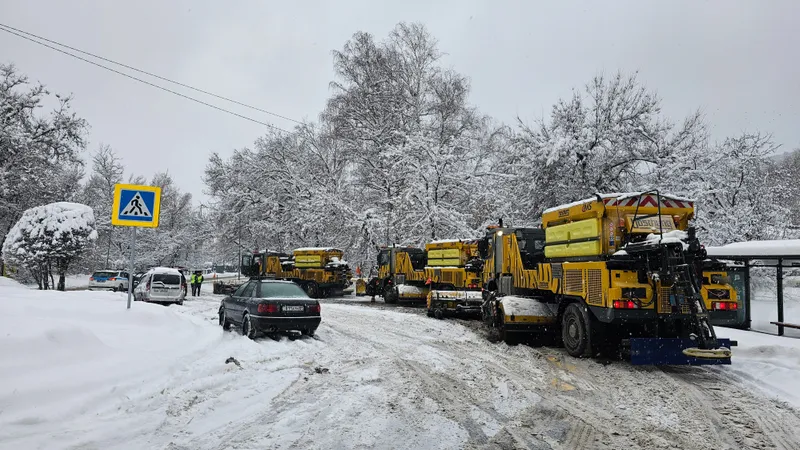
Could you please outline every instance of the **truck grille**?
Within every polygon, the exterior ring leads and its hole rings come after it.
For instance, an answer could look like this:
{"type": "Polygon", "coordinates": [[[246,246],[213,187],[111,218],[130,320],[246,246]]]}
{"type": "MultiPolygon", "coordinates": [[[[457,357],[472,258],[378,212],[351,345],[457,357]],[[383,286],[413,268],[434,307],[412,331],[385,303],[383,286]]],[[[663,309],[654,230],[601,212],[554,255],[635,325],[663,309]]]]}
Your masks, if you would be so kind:
{"type": "Polygon", "coordinates": [[[565,270],[565,291],[572,293],[583,293],[583,279],[581,270],[565,270]]]}
{"type": "Polygon", "coordinates": [[[588,269],[588,288],[587,303],[594,305],[602,305],[603,301],[602,276],[602,271],[599,269],[588,269]]]}

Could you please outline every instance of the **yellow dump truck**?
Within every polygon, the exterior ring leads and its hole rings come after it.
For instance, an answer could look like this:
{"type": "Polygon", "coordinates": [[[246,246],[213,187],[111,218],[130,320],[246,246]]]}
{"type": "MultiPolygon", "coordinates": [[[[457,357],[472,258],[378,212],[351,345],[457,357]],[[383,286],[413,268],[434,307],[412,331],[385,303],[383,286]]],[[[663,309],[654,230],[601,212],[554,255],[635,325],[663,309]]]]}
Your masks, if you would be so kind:
{"type": "Polygon", "coordinates": [[[427,299],[428,316],[440,318],[450,315],[464,316],[475,315],[480,315],[482,300],[481,294],[483,261],[480,257],[478,250],[478,240],[473,239],[436,240],[426,244],[427,263],[425,267],[426,281],[430,289],[427,299]]]}
{"type": "Polygon", "coordinates": [[[262,252],[257,251],[250,255],[243,256],[242,265],[242,273],[247,276],[254,277],[263,277],[293,281],[303,288],[309,296],[316,298],[340,295],[345,288],[349,287],[352,274],[348,265],[344,259],[342,250],[334,248],[297,248],[290,254],[266,251],[262,252]]]}
{"type": "Polygon", "coordinates": [[[571,356],[593,356],[599,353],[620,353],[636,364],[730,364],[730,346],[736,342],[717,338],[702,298],[702,264],[706,255],[689,223],[695,213],[692,200],[649,192],[602,195],[543,211],[541,228],[491,228],[481,246],[485,257],[484,280],[487,294],[482,307],[483,320],[490,326],[496,328],[508,342],[517,332],[558,338],[571,356]]]}
{"type": "Polygon", "coordinates": [[[366,288],[366,294],[372,296],[381,295],[386,303],[396,303],[400,301],[425,301],[429,292],[429,288],[426,284],[426,276],[425,272],[426,254],[424,250],[414,247],[404,247],[392,246],[380,248],[377,257],[378,276],[371,278],[366,288]]]}

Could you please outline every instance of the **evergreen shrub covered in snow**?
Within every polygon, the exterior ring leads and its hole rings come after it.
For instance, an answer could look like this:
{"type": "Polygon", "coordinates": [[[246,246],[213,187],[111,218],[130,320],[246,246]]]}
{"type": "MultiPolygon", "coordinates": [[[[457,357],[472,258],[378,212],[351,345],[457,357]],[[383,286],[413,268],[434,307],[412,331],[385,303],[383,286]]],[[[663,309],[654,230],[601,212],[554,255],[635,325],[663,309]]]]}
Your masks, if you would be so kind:
{"type": "Polygon", "coordinates": [[[3,258],[8,261],[25,267],[30,270],[42,290],[54,286],[52,273],[54,268],[59,276],[58,289],[64,291],[64,277],[69,266],[97,237],[94,214],[92,208],[78,203],[58,202],[28,209],[8,233],[2,247],[3,258]]]}

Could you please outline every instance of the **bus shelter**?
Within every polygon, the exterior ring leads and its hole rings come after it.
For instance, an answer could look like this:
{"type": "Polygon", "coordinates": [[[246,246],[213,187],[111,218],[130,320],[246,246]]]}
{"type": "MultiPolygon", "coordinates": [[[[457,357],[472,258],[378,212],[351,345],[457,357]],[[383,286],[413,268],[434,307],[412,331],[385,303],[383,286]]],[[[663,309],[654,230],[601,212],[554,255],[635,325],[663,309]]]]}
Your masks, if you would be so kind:
{"type": "Polygon", "coordinates": [[[784,270],[788,268],[800,268],[800,240],[772,240],[770,241],[754,241],[734,243],[718,247],[707,247],[708,257],[720,261],[728,262],[728,271],[731,276],[732,284],[742,300],[743,314],[741,328],[750,329],[752,320],[751,313],[751,302],[752,292],[750,283],[751,277],[751,268],[760,267],[774,268],[776,272],[777,322],[770,322],[778,327],[778,336],[784,336],[784,327],[800,328],[800,324],[785,323],[784,312],[784,270]]]}

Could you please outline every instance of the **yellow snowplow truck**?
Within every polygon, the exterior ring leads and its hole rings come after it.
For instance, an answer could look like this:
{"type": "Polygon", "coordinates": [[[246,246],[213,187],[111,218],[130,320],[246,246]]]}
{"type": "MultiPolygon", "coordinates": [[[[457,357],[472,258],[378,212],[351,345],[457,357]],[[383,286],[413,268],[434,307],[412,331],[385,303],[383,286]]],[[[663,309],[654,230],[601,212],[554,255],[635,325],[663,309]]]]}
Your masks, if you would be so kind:
{"type": "Polygon", "coordinates": [[[429,289],[426,283],[425,271],[426,253],[421,249],[414,247],[391,247],[380,247],[377,257],[378,276],[371,279],[367,285],[366,294],[372,296],[381,295],[386,303],[396,303],[400,301],[424,301],[427,297],[429,289]]]}
{"type": "Polygon", "coordinates": [[[427,299],[428,316],[435,317],[439,319],[452,315],[461,316],[480,315],[482,300],[481,294],[483,262],[478,252],[478,240],[470,239],[460,239],[456,240],[438,240],[426,244],[427,264],[425,268],[426,282],[430,289],[427,299]]]}
{"type": "Polygon", "coordinates": [[[250,277],[263,277],[275,279],[293,281],[306,291],[310,297],[316,298],[340,295],[345,288],[349,287],[352,274],[347,262],[343,258],[343,251],[335,248],[297,248],[290,254],[266,251],[243,256],[241,269],[243,274],[250,277]]]}
{"type": "Polygon", "coordinates": [[[708,311],[712,324],[723,325],[735,325],[739,323],[739,308],[737,292],[731,285],[728,276],[726,264],[716,261],[705,261],[702,277],[702,287],[701,292],[705,307],[708,311]]]}
{"type": "Polygon", "coordinates": [[[496,328],[507,341],[519,332],[559,338],[569,354],[577,357],[613,354],[629,357],[633,364],[665,365],[682,364],[730,364],[732,340],[717,339],[702,298],[702,267],[706,254],[689,223],[695,213],[692,200],[654,193],[607,194],[546,210],[542,216],[542,229],[493,227],[481,245],[486,261],[484,272],[486,295],[482,311],[484,322],[496,328]]]}

